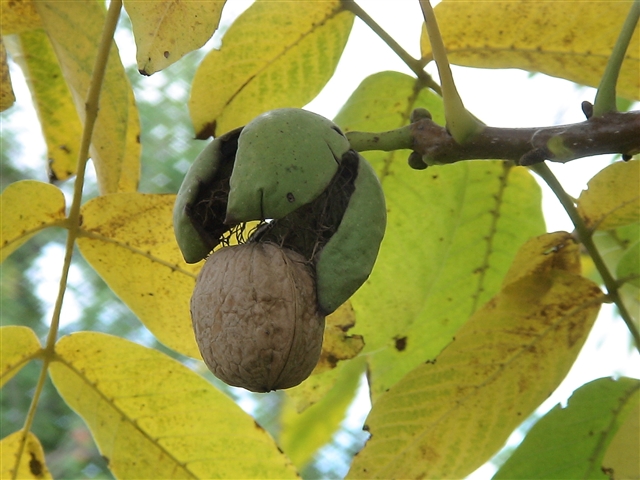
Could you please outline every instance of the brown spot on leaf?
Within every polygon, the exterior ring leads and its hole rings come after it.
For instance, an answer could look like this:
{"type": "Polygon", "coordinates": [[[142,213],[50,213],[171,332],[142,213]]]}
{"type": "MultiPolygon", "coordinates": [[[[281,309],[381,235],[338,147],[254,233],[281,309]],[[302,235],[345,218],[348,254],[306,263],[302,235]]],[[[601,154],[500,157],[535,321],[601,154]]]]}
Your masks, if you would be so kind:
{"type": "Polygon", "coordinates": [[[43,466],[41,462],[37,459],[35,453],[33,452],[29,452],[31,457],[31,459],[29,462],[29,467],[30,471],[34,476],[38,477],[42,476],[43,470],[43,466]]]}
{"type": "Polygon", "coordinates": [[[407,345],[407,336],[401,337],[396,336],[395,338],[394,336],[396,350],[400,352],[405,350],[407,345]]]}

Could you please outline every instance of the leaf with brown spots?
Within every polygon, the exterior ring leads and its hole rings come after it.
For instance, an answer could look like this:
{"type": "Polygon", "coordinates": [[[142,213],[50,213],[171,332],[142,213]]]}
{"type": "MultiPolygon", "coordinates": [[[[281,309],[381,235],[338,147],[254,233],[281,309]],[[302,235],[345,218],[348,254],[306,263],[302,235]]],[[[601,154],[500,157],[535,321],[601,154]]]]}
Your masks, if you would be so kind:
{"type": "MultiPolygon", "coordinates": [[[[623,24],[632,4],[632,0],[618,1],[590,1],[570,0],[551,2],[543,2],[532,0],[494,0],[478,2],[445,0],[434,7],[450,63],[459,65],[484,68],[517,68],[567,79],[581,84],[597,87],[623,24]]],[[[628,48],[617,84],[618,95],[631,99],[639,99],[640,85],[640,49],[628,48]]],[[[423,26],[421,49],[424,58],[431,58],[432,54],[426,31],[423,26]]],[[[629,44],[637,46],[640,41],[640,30],[636,30],[629,44]]]]}
{"type": "Polygon", "coordinates": [[[9,185],[0,196],[0,209],[2,221],[0,223],[0,257],[2,261],[34,235],[44,229],[53,226],[61,226],[66,219],[65,208],[65,199],[62,191],[53,185],[31,180],[24,180],[9,185]]]}
{"type": "MultiPolygon", "coordinates": [[[[504,443],[511,433],[562,381],[578,354],[595,320],[604,295],[594,283],[570,271],[579,254],[574,250],[575,261],[559,262],[559,268],[534,271],[509,283],[489,302],[479,309],[455,335],[455,339],[437,358],[435,363],[424,364],[413,370],[377,400],[367,421],[372,438],[356,458],[349,474],[349,478],[463,478],[488,460],[504,443]]],[[[532,255],[546,255],[533,249],[532,255]]],[[[531,251],[526,244],[521,251],[531,251]]],[[[512,272],[507,277],[515,278],[512,272]]]]}
{"type": "Polygon", "coordinates": [[[24,431],[20,430],[9,435],[0,441],[0,478],[14,478],[28,480],[32,479],[43,480],[53,478],[46,465],[44,453],[43,449],[37,437],[32,433],[28,431],[24,449],[20,457],[18,455],[23,438],[24,431]]]}

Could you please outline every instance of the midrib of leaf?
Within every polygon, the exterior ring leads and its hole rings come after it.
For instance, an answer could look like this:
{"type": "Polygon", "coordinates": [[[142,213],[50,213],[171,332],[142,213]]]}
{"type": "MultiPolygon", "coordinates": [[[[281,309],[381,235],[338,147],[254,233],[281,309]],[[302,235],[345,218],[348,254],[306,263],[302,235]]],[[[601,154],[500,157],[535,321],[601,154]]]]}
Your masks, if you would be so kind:
{"type": "Polygon", "coordinates": [[[473,314],[477,309],[481,294],[484,290],[484,283],[487,271],[490,266],[490,258],[493,251],[493,242],[497,234],[497,225],[500,218],[500,208],[503,202],[503,198],[508,182],[508,177],[511,171],[512,165],[503,162],[503,171],[502,175],[498,177],[500,182],[498,192],[495,196],[495,208],[489,211],[491,215],[491,222],[488,235],[484,237],[486,245],[485,255],[482,263],[480,267],[481,271],[478,277],[478,284],[475,292],[472,296],[473,300],[472,306],[469,315],[473,314]]]}
{"type": "Polygon", "coordinates": [[[294,48],[306,38],[315,32],[319,28],[323,26],[330,20],[346,9],[341,5],[340,5],[335,9],[320,22],[316,24],[308,31],[300,36],[299,39],[283,49],[278,55],[274,57],[257,70],[257,72],[250,76],[229,98],[225,104],[225,107],[231,104],[234,99],[257,77],[265,71],[294,48]]]}
{"type": "Polygon", "coordinates": [[[117,240],[89,231],[80,228],[78,237],[81,237],[93,239],[112,244],[129,251],[168,268],[175,272],[183,274],[191,278],[196,279],[197,275],[187,271],[175,264],[162,259],[155,256],[150,253],[117,240]]]}
{"type": "MultiPolygon", "coordinates": [[[[546,328],[529,343],[525,344],[521,344],[521,348],[506,361],[502,362],[495,372],[490,375],[477,385],[470,388],[470,392],[457,401],[455,405],[443,414],[436,420],[429,422],[429,426],[438,425],[464,405],[468,400],[477,395],[479,391],[491,384],[495,380],[501,376],[506,369],[534,346],[551,334],[566,318],[570,318],[582,310],[587,308],[593,305],[602,303],[607,297],[602,294],[597,297],[574,308],[560,317],[546,328]]],[[[398,451],[394,458],[399,458],[413,447],[421,439],[430,433],[431,429],[423,428],[421,433],[417,434],[414,440],[398,451]]],[[[456,365],[452,364],[449,369],[454,369],[456,365]]],[[[413,392],[420,392],[421,390],[418,389],[413,392]]],[[[429,391],[427,387],[424,391],[429,391]]]]}
{"type": "Polygon", "coordinates": [[[589,478],[595,472],[599,472],[600,468],[596,463],[601,458],[599,454],[608,447],[608,438],[613,430],[616,423],[621,412],[624,408],[627,402],[640,388],[640,384],[636,384],[634,387],[626,391],[624,396],[619,399],[618,406],[613,410],[612,415],[606,429],[603,429],[600,433],[598,442],[591,455],[588,462],[588,466],[584,474],[580,478],[589,478]]]}
{"type": "Polygon", "coordinates": [[[169,458],[180,468],[184,470],[187,474],[193,478],[199,478],[194,473],[189,470],[185,464],[177,459],[167,450],[138,426],[137,422],[134,418],[130,418],[127,414],[115,405],[113,401],[109,398],[97,387],[97,383],[92,382],[84,375],[62,357],[57,352],[52,360],[63,364],[74,373],[110,407],[117,412],[121,419],[128,422],[141,435],[152,445],[154,446],[162,452],[169,458]]]}
{"type": "MultiPolygon", "coordinates": [[[[578,52],[574,52],[558,50],[553,50],[525,48],[517,47],[513,48],[489,46],[478,47],[452,48],[450,54],[455,59],[455,55],[459,53],[480,53],[486,56],[486,52],[507,52],[509,53],[520,52],[542,56],[548,55],[561,56],[584,58],[599,58],[608,60],[609,56],[605,54],[578,52]]],[[[632,57],[628,56],[628,58],[633,59],[632,57]]]]}
{"type": "Polygon", "coordinates": [[[2,249],[6,248],[14,244],[14,243],[19,242],[25,238],[36,234],[41,231],[51,227],[57,227],[68,228],[68,218],[64,218],[51,222],[47,222],[37,227],[23,231],[20,236],[7,241],[7,243],[2,245],[2,249]]]}

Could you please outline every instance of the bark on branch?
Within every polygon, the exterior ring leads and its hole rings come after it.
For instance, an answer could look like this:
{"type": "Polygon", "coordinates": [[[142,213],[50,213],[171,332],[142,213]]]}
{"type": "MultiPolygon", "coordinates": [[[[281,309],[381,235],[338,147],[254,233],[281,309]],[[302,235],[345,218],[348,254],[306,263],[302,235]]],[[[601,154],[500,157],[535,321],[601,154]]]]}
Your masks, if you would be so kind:
{"type": "Polygon", "coordinates": [[[530,165],[547,160],[563,163],[580,158],[602,154],[622,154],[625,159],[640,152],[640,111],[633,112],[611,112],[579,123],[559,126],[528,128],[503,128],[487,127],[478,135],[464,144],[457,144],[445,128],[428,119],[422,119],[410,125],[411,136],[413,140],[412,149],[420,155],[426,164],[454,163],[461,160],[482,159],[494,159],[511,160],[521,165],[530,165]]]}

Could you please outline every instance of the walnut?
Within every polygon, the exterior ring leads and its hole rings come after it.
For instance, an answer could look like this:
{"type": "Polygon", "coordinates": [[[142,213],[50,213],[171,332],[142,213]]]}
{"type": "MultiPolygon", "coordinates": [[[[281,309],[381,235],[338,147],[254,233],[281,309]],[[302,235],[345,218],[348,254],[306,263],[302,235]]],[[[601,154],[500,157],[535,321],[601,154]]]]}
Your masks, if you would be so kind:
{"type": "Polygon", "coordinates": [[[205,363],[216,376],[230,385],[242,387],[255,392],[262,392],[293,387],[306,379],[317,364],[321,352],[325,318],[318,312],[315,285],[311,270],[300,254],[270,243],[247,243],[218,249],[207,260],[198,277],[191,301],[191,314],[197,342],[205,363]]]}

